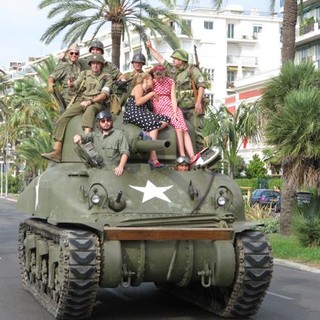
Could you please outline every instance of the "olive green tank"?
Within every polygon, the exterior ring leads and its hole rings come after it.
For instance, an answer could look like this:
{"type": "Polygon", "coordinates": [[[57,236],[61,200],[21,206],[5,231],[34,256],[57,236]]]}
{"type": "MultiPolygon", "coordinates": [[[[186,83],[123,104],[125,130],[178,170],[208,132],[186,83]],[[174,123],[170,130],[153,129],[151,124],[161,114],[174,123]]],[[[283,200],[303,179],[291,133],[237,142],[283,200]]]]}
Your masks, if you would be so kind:
{"type": "MultiPolygon", "coordinates": [[[[273,263],[270,246],[263,233],[254,230],[254,226],[245,220],[244,204],[240,188],[231,178],[213,170],[218,154],[203,153],[200,161],[189,171],[175,171],[174,164],[177,154],[175,131],[171,128],[164,129],[159,136],[159,141],[144,141],[139,135],[140,129],[133,125],[122,125],[121,115],[115,120],[115,125],[125,130],[130,146],[131,155],[124,172],[121,176],[115,176],[111,164],[99,165],[91,151],[73,145],[73,136],[81,131],[79,115],[71,120],[66,133],[61,163],[49,163],[48,168],[27,186],[18,198],[18,209],[32,216],[19,225],[19,258],[23,285],[55,319],[89,319],[93,310],[98,287],[109,288],[138,286],[145,282],[153,282],[156,286],[218,315],[227,318],[247,318],[257,313],[271,280],[273,263]],[[150,170],[147,162],[149,150],[157,149],[158,159],[166,165],[160,169],[150,170]]],[[[192,127],[189,131],[194,138],[192,127]]]]}

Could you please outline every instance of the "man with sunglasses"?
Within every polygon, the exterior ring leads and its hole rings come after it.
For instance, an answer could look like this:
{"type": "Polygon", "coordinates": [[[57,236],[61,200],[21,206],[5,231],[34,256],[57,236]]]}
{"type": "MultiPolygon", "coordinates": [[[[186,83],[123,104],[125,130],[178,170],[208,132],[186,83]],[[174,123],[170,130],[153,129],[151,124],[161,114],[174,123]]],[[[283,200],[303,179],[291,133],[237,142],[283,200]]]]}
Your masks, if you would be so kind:
{"type": "Polygon", "coordinates": [[[78,77],[81,71],[84,70],[84,66],[79,60],[79,52],[80,54],[79,48],[77,44],[73,44],[68,51],[68,59],[64,62],[57,65],[53,73],[49,76],[48,81],[48,92],[55,94],[56,84],[60,84],[61,88],[62,101],[57,101],[64,105],[60,107],[66,108],[73,96],[75,94],[69,90],[68,85],[68,79],[74,80],[78,77]]]}
{"type": "Polygon", "coordinates": [[[113,165],[113,170],[116,176],[120,176],[123,172],[128,159],[130,155],[128,142],[125,135],[123,130],[113,128],[113,119],[111,114],[107,111],[102,111],[97,114],[96,119],[96,126],[98,130],[88,133],[81,135],[77,133],[74,137],[74,143],[83,143],[92,142],[96,152],[101,156],[102,156],[107,165],[113,165]]]}
{"type": "Polygon", "coordinates": [[[95,115],[102,110],[103,101],[110,95],[110,87],[112,80],[109,74],[102,72],[103,66],[105,61],[102,55],[92,55],[89,60],[90,70],[82,71],[79,76],[75,81],[68,79],[68,85],[71,91],[75,93],[75,98],[67,109],[59,118],[53,133],[54,143],[53,151],[41,154],[45,159],[57,162],[61,161],[62,150],[63,142],[67,126],[71,118],[82,113],[81,127],[86,132],[90,132],[93,130],[95,115]]]}

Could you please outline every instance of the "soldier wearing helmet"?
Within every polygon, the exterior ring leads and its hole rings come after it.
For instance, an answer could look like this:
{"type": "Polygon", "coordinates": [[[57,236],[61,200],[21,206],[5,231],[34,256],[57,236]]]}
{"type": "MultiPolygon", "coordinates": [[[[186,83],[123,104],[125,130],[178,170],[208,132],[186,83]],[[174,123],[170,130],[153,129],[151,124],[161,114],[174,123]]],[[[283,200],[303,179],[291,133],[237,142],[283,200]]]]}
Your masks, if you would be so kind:
{"type": "Polygon", "coordinates": [[[144,74],[143,67],[146,63],[146,57],[141,53],[137,53],[133,55],[131,62],[133,69],[134,70],[124,73],[124,77],[126,81],[129,81],[126,91],[122,94],[121,99],[121,106],[125,105],[126,102],[130,94],[130,93],[135,86],[137,84],[141,82],[142,80],[142,75],[144,74]]]}
{"type": "Polygon", "coordinates": [[[85,134],[76,134],[74,137],[74,143],[86,143],[91,141],[97,153],[102,156],[104,160],[108,165],[113,166],[113,170],[116,176],[120,176],[123,172],[128,159],[130,155],[128,142],[123,130],[113,128],[113,121],[112,114],[107,111],[100,111],[96,117],[96,123],[98,130],[85,134]]]}
{"type": "MultiPolygon", "coordinates": [[[[196,137],[196,150],[199,151],[203,149],[205,143],[202,132],[204,124],[204,114],[205,112],[203,102],[205,87],[205,80],[199,68],[195,67],[188,63],[189,57],[188,52],[183,49],[178,49],[174,50],[171,56],[173,60],[172,63],[167,62],[164,58],[152,45],[151,41],[149,39],[146,44],[154,58],[161,64],[165,66],[168,75],[175,80],[178,106],[182,109],[186,119],[192,123],[195,129],[196,137]]],[[[196,158],[191,160],[192,163],[196,161],[196,158]]]]}
{"type": "Polygon", "coordinates": [[[91,55],[88,60],[88,63],[91,69],[89,70],[82,71],[76,81],[68,80],[68,86],[75,94],[74,99],[72,99],[65,112],[60,117],[54,130],[53,137],[55,141],[53,152],[41,154],[45,158],[57,162],[61,161],[62,146],[67,125],[71,118],[79,114],[83,114],[81,123],[82,127],[85,132],[91,132],[93,128],[95,115],[102,110],[102,103],[110,94],[110,88],[112,81],[109,74],[102,72],[105,60],[101,55],[91,55]]]}

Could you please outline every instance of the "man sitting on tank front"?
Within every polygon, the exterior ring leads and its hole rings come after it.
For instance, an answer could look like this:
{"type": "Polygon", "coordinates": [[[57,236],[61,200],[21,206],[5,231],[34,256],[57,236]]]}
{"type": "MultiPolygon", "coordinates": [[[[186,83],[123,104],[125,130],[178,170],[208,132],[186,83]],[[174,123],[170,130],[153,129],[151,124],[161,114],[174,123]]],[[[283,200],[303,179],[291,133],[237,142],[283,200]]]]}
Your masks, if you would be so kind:
{"type": "Polygon", "coordinates": [[[96,125],[99,130],[92,132],[82,134],[84,135],[76,134],[74,137],[74,143],[86,143],[92,141],[95,149],[97,153],[103,157],[104,161],[108,164],[115,164],[116,166],[113,170],[116,176],[120,176],[123,172],[128,159],[130,155],[129,146],[127,139],[123,130],[113,128],[113,119],[111,114],[107,111],[102,111],[97,114],[96,119],[96,125]]]}

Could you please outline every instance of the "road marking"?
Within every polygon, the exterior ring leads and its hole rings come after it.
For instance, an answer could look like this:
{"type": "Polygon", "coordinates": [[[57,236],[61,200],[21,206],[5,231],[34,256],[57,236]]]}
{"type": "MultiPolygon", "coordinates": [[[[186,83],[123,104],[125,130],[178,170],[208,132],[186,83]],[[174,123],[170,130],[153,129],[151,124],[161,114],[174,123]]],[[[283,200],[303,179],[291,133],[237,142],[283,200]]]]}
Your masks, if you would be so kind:
{"type": "Polygon", "coordinates": [[[293,300],[295,299],[287,296],[280,295],[269,291],[267,291],[267,295],[268,294],[278,297],[288,300],[293,300]]]}

